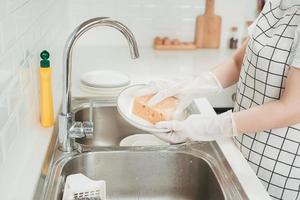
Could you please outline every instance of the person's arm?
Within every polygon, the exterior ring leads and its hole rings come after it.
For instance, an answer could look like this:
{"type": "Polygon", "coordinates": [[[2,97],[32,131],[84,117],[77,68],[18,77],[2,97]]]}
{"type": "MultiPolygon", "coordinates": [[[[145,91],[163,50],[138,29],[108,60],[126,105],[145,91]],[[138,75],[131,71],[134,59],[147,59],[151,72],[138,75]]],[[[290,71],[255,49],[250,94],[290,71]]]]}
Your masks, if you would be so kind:
{"type": "Polygon", "coordinates": [[[237,50],[230,59],[229,59],[222,63],[217,66],[213,73],[221,84],[223,88],[226,88],[235,84],[239,79],[240,72],[243,60],[245,53],[249,40],[250,39],[246,39],[243,43],[237,50]]]}
{"type": "Polygon", "coordinates": [[[238,133],[252,133],[271,129],[276,128],[281,128],[300,123],[300,69],[298,68],[291,67],[288,73],[285,90],[280,100],[270,102],[244,111],[233,113],[233,117],[238,133]]]}
{"type": "Polygon", "coordinates": [[[175,120],[156,123],[156,128],[163,128],[171,131],[167,133],[154,134],[161,139],[171,143],[178,143],[185,142],[189,140],[196,141],[209,141],[219,139],[226,137],[232,137],[242,133],[252,133],[259,132],[275,128],[285,127],[299,123],[300,123],[300,105],[299,107],[300,99],[300,69],[291,67],[288,74],[288,78],[286,84],[286,88],[283,95],[280,100],[273,101],[247,110],[234,113],[230,111],[217,115],[213,115],[197,114],[191,115],[186,119],[182,121],[177,121],[175,120]]]}

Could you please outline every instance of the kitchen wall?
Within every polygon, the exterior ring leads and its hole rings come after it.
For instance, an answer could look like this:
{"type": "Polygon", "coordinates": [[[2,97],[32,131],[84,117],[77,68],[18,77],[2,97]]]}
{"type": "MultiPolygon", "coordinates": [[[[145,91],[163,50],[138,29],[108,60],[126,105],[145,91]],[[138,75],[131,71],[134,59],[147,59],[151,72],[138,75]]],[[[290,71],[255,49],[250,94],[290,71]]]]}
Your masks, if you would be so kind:
{"type": "MultiPolygon", "coordinates": [[[[9,156],[12,149],[17,149],[20,155],[22,152],[22,147],[16,147],[15,141],[27,138],[32,139],[30,134],[24,136],[25,124],[37,124],[39,119],[38,109],[39,110],[38,94],[39,82],[38,78],[39,54],[41,50],[46,49],[50,51],[53,68],[54,72],[54,76],[58,75],[60,72],[62,42],[65,36],[61,30],[63,30],[63,18],[62,16],[65,11],[66,5],[66,1],[54,0],[0,0],[0,168],[9,156]]],[[[58,83],[54,82],[54,87],[58,87],[58,83]]],[[[57,90],[53,93],[57,96],[57,90]]]]}
{"type": "MultiPolygon", "coordinates": [[[[70,26],[73,28],[81,22],[89,18],[99,16],[105,16],[114,18],[119,20],[128,26],[134,33],[140,46],[151,46],[154,36],[168,36],[174,38],[179,38],[186,41],[193,41],[194,35],[195,20],[196,16],[204,13],[205,5],[205,0],[69,0],[70,13],[70,26]]],[[[222,48],[226,47],[227,37],[231,26],[238,26],[241,34],[242,34],[246,20],[254,20],[256,13],[256,0],[216,0],[216,13],[222,16],[223,20],[222,29],[222,48]]],[[[124,44],[125,40],[115,31],[110,31],[109,28],[103,28],[91,31],[79,42],[84,45],[115,45],[124,44]]]]}

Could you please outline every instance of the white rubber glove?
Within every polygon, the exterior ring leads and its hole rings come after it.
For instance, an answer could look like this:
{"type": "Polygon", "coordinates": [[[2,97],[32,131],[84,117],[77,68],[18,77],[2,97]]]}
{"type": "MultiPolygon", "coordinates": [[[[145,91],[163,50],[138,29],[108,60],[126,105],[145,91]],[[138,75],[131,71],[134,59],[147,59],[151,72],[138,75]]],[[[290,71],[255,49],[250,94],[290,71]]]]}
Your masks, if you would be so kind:
{"type": "Polygon", "coordinates": [[[213,73],[208,72],[202,74],[196,78],[180,80],[159,80],[150,82],[143,90],[139,92],[139,96],[146,95],[156,94],[149,100],[148,105],[153,106],[166,98],[173,96],[177,97],[179,100],[176,110],[174,114],[174,118],[176,119],[176,116],[180,116],[180,115],[185,108],[194,100],[192,99],[204,97],[216,94],[223,90],[221,85],[213,73]]]}
{"type": "Polygon", "coordinates": [[[165,133],[153,134],[163,140],[172,144],[181,143],[189,141],[210,141],[227,137],[232,137],[237,136],[237,132],[235,124],[232,118],[232,113],[233,112],[229,111],[219,115],[208,115],[202,114],[190,115],[186,120],[182,121],[178,121],[174,120],[170,121],[160,122],[155,125],[158,128],[163,128],[171,130],[169,133],[165,133]]]}

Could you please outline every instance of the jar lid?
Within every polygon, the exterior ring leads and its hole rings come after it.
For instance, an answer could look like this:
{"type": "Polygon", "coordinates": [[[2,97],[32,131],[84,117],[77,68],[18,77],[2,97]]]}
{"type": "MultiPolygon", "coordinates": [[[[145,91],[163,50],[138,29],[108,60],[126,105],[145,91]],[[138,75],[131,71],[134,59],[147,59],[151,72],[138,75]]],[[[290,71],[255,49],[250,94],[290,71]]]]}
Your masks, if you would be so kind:
{"type": "Polygon", "coordinates": [[[231,31],[237,32],[235,31],[238,31],[238,27],[233,27],[232,26],[231,31]]]}

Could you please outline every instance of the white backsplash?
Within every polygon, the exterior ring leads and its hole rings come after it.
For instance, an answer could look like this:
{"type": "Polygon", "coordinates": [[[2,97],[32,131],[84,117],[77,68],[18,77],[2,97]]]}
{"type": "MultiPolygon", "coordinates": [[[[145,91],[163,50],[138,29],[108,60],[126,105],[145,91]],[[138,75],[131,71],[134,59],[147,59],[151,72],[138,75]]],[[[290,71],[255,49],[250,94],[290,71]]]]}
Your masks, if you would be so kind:
{"type": "MultiPolygon", "coordinates": [[[[64,18],[60,19],[67,6],[66,1],[54,0],[0,0],[0,167],[14,145],[14,141],[26,136],[22,135],[23,130],[25,129],[24,124],[37,124],[39,119],[38,111],[39,107],[38,97],[39,83],[38,71],[39,67],[39,54],[43,49],[47,49],[51,54],[52,65],[58,67],[53,67],[54,74],[59,73],[60,69],[61,60],[60,56],[62,47],[61,48],[62,41],[65,35],[61,33],[64,18]],[[56,39],[61,37],[61,40],[56,39]]],[[[55,86],[60,83],[54,83],[55,86]]]]}
{"type": "MultiPolygon", "coordinates": [[[[193,40],[194,32],[195,16],[204,12],[204,0],[0,0],[0,168],[13,145],[14,141],[23,137],[24,124],[39,124],[39,107],[38,96],[39,82],[38,78],[39,54],[44,48],[51,52],[51,63],[54,77],[61,76],[61,57],[66,35],[82,21],[92,17],[105,16],[119,20],[128,26],[133,32],[137,39],[139,46],[151,46],[154,36],[167,36],[189,41],[193,40]]],[[[222,39],[222,46],[225,48],[229,27],[234,26],[243,27],[245,20],[253,19],[255,15],[255,0],[216,0],[216,13],[223,16],[222,39]]],[[[125,44],[119,33],[109,28],[99,28],[91,31],[78,42],[82,45],[116,45],[125,44]]],[[[53,88],[59,88],[60,82],[53,82],[53,88]]],[[[54,96],[60,94],[61,90],[54,90],[54,96]]]]}

